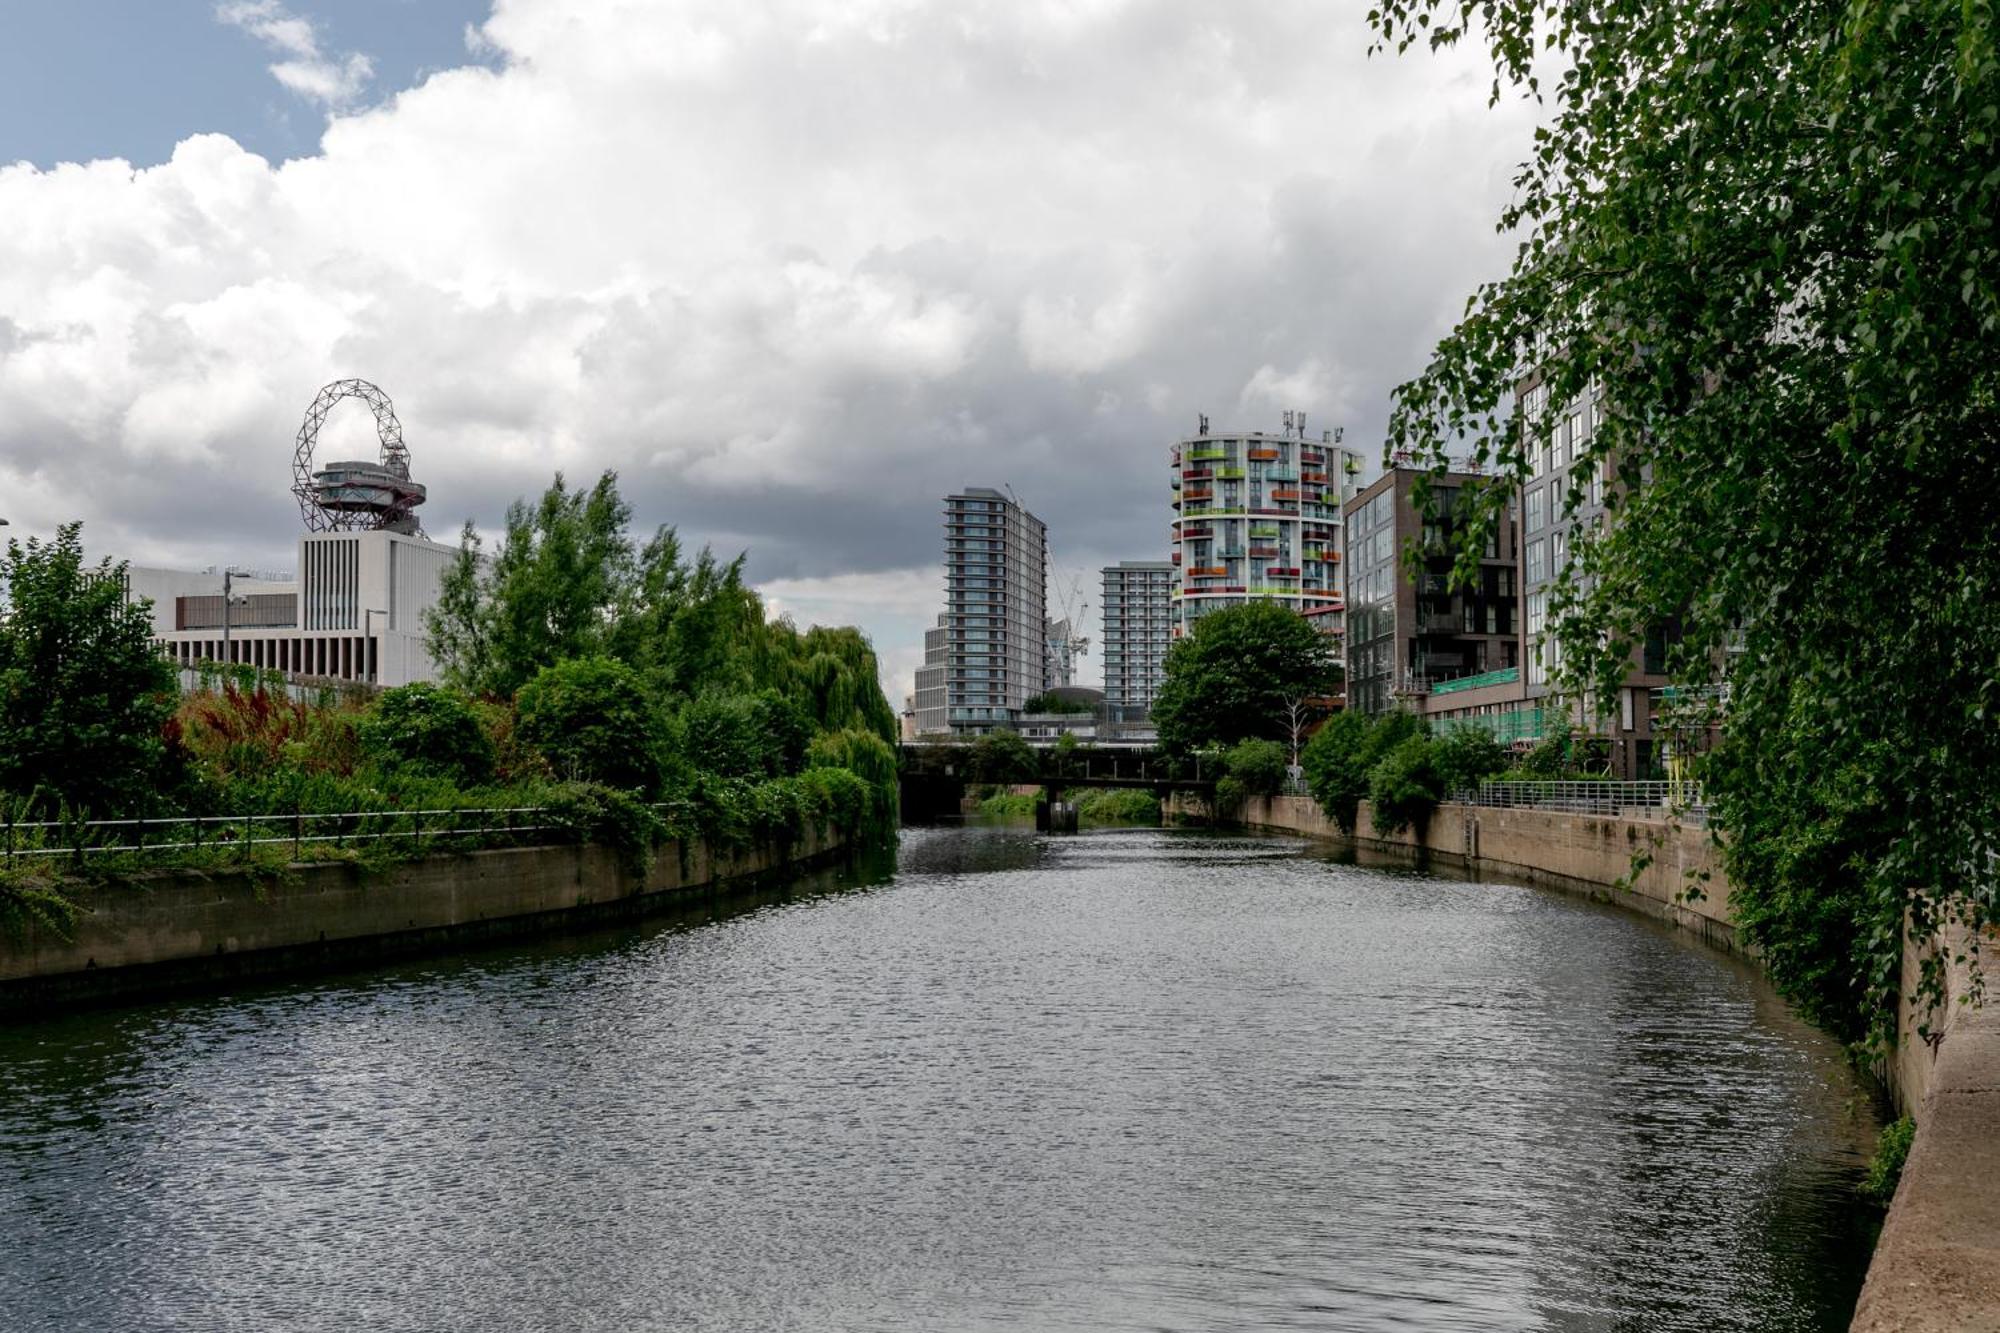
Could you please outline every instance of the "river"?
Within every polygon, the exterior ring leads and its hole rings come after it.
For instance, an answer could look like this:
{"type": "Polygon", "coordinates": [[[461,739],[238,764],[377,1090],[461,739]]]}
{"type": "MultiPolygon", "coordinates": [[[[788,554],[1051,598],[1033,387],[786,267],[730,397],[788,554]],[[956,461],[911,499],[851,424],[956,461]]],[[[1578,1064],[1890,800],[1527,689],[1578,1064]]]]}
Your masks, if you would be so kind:
{"type": "Polygon", "coordinates": [[[810,878],[777,895],[638,928],[0,1030],[0,1329],[25,1330],[1511,1330],[1844,1329],[1868,1259],[1867,1220],[1853,1200],[1874,1114],[1832,1042],[1791,1016],[1747,966],[1630,915],[1536,890],[1341,864],[1298,840],[1133,829],[1046,839],[1012,826],[908,830],[894,868],[810,878]]]}

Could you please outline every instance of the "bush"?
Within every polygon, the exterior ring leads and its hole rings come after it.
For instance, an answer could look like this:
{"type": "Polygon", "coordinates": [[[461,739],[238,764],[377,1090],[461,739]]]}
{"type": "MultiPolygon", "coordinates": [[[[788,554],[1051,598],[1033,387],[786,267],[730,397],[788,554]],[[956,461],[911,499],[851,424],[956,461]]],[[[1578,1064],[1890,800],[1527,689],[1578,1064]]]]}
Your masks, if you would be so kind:
{"type": "Polygon", "coordinates": [[[1370,772],[1369,791],[1374,831],[1386,835],[1414,826],[1421,828],[1443,795],[1443,783],[1436,765],[1436,744],[1423,734],[1407,736],[1377,762],[1370,772]]]}
{"type": "Polygon", "coordinates": [[[1218,780],[1214,789],[1214,814],[1217,819],[1234,820],[1239,813],[1249,793],[1245,783],[1231,774],[1218,780]]]}
{"type": "Polygon", "coordinates": [[[1241,782],[1248,794],[1274,797],[1282,791],[1288,772],[1287,752],[1285,746],[1276,741],[1249,739],[1240,742],[1226,752],[1223,763],[1227,774],[1241,782]]]}
{"type": "Polygon", "coordinates": [[[726,777],[753,780],[790,776],[804,768],[813,733],[813,722],[803,709],[769,690],[756,694],[710,694],[692,700],[682,708],[678,722],[677,750],[683,760],[694,767],[726,777]]]}
{"type": "Polygon", "coordinates": [[[1911,1116],[1906,1115],[1884,1127],[1878,1139],[1876,1151],[1869,1163],[1862,1187],[1862,1194],[1885,1208],[1893,1198],[1914,1139],[1916,1128],[1911,1116]]]}
{"type": "Polygon", "coordinates": [[[1320,805],[1345,833],[1354,833],[1359,801],[1370,795],[1373,769],[1388,752],[1408,739],[1422,735],[1422,722],[1411,714],[1399,711],[1374,716],[1349,712],[1334,714],[1306,746],[1300,760],[1309,789],[1320,805]]]}
{"type": "Polygon", "coordinates": [[[1023,738],[1011,731],[993,731],[981,736],[973,745],[969,763],[970,775],[974,780],[1003,784],[1027,781],[1035,777],[1036,765],[1033,750],[1023,738]]]}
{"type": "Polygon", "coordinates": [[[900,790],[898,760],[893,748],[872,731],[853,727],[814,738],[807,754],[808,771],[822,768],[843,770],[857,776],[868,788],[871,804],[870,816],[863,831],[871,841],[893,841],[900,816],[900,790]]]}
{"type": "Polygon", "coordinates": [[[1160,800],[1152,792],[1137,789],[1089,788],[1078,793],[1075,799],[1081,821],[1096,823],[1129,822],[1159,823],[1161,815],[1160,800]]]}
{"type": "Polygon", "coordinates": [[[386,690],[357,724],[361,746],[380,763],[477,786],[491,779],[495,765],[495,747],[474,712],[458,694],[423,682],[386,690]]]}
{"type": "Polygon", "coordinates": [[[540,670],[519,692],[516,703],[520,738],[543,756],[557,775],[565,780],[596,783],[647,794],[657,789],[660,770],[660,733],[656,715],[635,672],[609,657],[571,659],[540,670]]]}
{"type": "Polygon", "coordinates": [[[1445,796],[1474,787],[1505,770],[1508,764],[1508,753],[1491,734],[1475,726],[1459,726],[1436,738],[1433,747],[1433,758],[1445,796]]]}

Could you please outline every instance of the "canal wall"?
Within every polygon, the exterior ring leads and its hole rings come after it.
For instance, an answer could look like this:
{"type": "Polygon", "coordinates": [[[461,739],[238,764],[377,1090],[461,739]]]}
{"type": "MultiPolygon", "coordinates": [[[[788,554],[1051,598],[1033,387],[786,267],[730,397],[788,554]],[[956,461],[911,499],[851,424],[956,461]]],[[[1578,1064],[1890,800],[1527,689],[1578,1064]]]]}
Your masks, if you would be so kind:
{"type": "MultiPolygon", "coordinates": [[[[1920,1126],[1879,1240],[1852,1326],[1859,1333],[1960,1333],[1967,1330],[2000,1331],[2000,1009],[1963,1003],[1978,992],[1966,931],[1952,927],[1930,942],[1906,940],[1898,1018],[1898,1044],[1889,1074],[1897,1101],[1920,1126]],[[1908,999],[1919,983],[1925,958],[1934,954],[1943,961],[1946,1002],[1936,1015],[1925,1014],[1908,999]],[[1928,1023],[1935,1040],[1927,1040],[1919,1028],[1928,1023]]],[[[1984,956],[2000,956],[1989,935],[1984,956]]]]}
{"type": "Polygon", "coordinates": [[[699,843],[666,843],[642,872],[611,847],[594,844],[499,849],[435,856],[371,870],[346,862],[297,864],[280,873],[155,871],[112,884],[66,890],[81,909],[69,938],[35,925],[18,935],[0,934],[0,1017],[55,1011],[79,1002],[125,998],[381,961],[470,945],[632,920],[717,888],[828,862],[848,851],[844,836],[829,828],[813,828],[789,845],[773,843],[719,852],[699,843]]]}
{"type": "MultiPolygon", "coordinates": [[[[1236,821],[1246,826],[1339,841],[1363,854],[1404,862],[1442,865],[1474,875],[1483,871],[1593,899],[1613,902],[1680,926],[1725,949],[1739,948],[1729,912],[1728,887],[1714,842],[1705,828],[1635,818],[1526,809],[1441,805],[1422,828],[1385,836],[1373,833],[1371,804],[1361,802],[1354,835],[1344,834],[1311,796],[1248,797],[1236,821]]],[[[1206,808],[1177,796],[1170,809],[1177,817],[1206,820],[1206,808]]]]}

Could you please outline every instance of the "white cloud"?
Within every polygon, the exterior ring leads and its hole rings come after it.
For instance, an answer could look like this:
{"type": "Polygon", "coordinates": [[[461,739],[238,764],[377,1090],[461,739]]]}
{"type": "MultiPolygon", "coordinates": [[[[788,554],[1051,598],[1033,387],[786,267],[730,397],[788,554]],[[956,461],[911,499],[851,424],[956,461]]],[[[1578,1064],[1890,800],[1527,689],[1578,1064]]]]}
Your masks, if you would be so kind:
{"type": "Polygon", "coordinates": [[[93,545],[140,559],[287,565],[297,518],[286,490],[297,419],[322,383],[351,374],[376,380],[396,398],[436,533],[470,515],[486,525],[560,466],[575,479],[617,467],[640,519],[751,557],[751,572],[781,606],[841,608],[874,632],[884,660],[906,665],[942,591],[908,580],[939,558],[939,497],[966,484],[1013,484],[1048,523],[1057,557],[1080,566],[1165,553],[1165,446],[1204,410],[1220,425],[1271,426],[1291,406],[1367,447],[1379,438],[1390,387],[1413,372],[1470,287],[1507,257],[1489,228],[1525,142],[1526,113],[1485,109],[1485,82],[1461,55],[1369,60],[1358,10],[1305,0],[1222,7],[1195,0],[679,0],[501,0],[477,36],[493,62],[446,71],[365,110],[338,103],[363,73],[291,10],[264,0],[217,9],[288,63],[329,67],[316,93],[334,106],[320,153],[274,166],[219,135],[190,137],[164,165],[0,166],[0,509],[23,530],[81,516],[93,545]],[[846,577],[883,582],[842,602],[846,577]]]}
{"type": "Polygon", "coordinates": [[[345,107],[357,99],[374,76],[371,58],[358,52],[336,55],[323,52],[318,34],[311,20],[292,13],[278,0],[225,0],[215,6],[215,17],[221,22],[241,29],[286,58],[269,66],[269,71],[281,85],[300,97],[331,108],[345,107]]]}

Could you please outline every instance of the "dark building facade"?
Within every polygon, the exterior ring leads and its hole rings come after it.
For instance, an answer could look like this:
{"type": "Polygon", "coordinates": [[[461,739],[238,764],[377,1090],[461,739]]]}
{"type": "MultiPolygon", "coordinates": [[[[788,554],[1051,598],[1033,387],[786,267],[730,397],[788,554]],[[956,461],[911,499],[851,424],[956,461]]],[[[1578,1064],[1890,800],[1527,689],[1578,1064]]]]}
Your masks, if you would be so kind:
{"type": "Polygon", "coordinates": [[[1436,685],[1513,668],[1520,663],[1521,640],[1517,510],[1512,502],[1487,545],[1476,586],[1453,590],[1449,577],[1455,558],[1458,502],[1468,488],[1498,484],[1482,474],[1454,471],[1433,485],[1433,516],[1420,515],[1411,498],[1417,470],[1395,465],[1344,505],[1348,550],[1345,565],[1347,708],[1368,713],[1385,712],[1402,700],[1423,699],[1436,685]],[[1420,570],[1414,574],[1403,562],[1404,551],[1420,548],[1420,570]]]}

